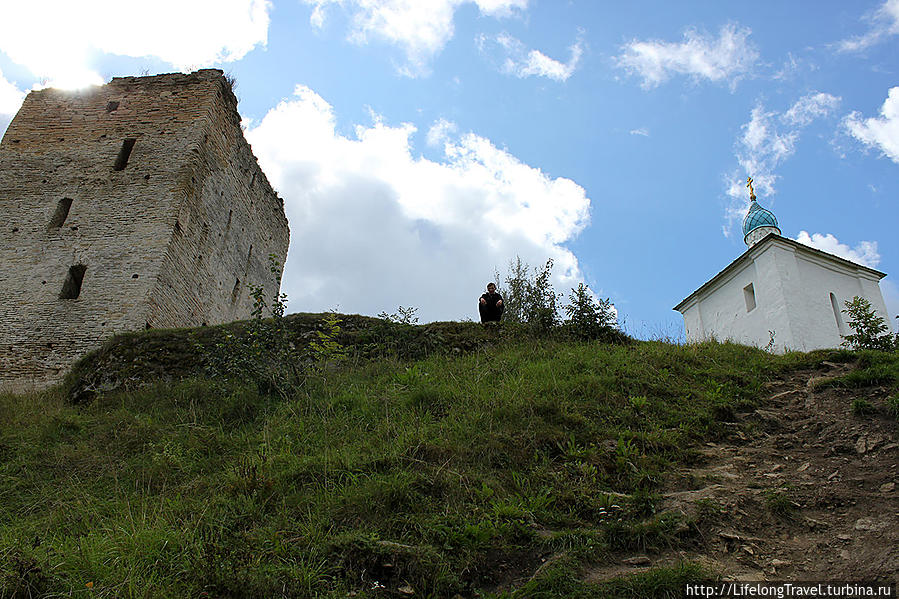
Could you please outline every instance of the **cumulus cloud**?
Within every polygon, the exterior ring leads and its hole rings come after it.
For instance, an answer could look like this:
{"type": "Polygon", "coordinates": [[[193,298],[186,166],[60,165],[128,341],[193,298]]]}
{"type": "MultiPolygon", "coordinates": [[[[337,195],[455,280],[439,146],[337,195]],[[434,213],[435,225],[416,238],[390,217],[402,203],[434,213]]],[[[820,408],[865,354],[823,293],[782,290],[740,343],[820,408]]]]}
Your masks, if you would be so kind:
{"type": "Polygon", "coordinates": [[[24,100],[25,93],[17,88],[15,84],[7,80],[0,70],[0,138],[2,138],[3,134],[24,100]]]}
{"type": "Polygon", "coordinates": [[[430,59],[440,52],[454,34],[453,20],[456,9],[462,4],[475,3],[481,14],[497,17],[508,16],[527,7],[527,0],[392,0],[302,0],[314,8],[309,21],[318,28],[323,26],[328,8],[335,5],[342,7],[351,14],[351,27],[348,40],[358,44],[367,44],[372,38],[402,47],[408,62],[399,69],[402,74],[413,77],[427,73],[430,59]]]}
{"type": "Polygon", "coordinates": [[[880,42],[893,35],[899,34],[899,0],[887,0],[876,10],[864,18],[870,24],[869,29],[866,33],[843,41],[838,44],[838,49],[843,52],[853,52],[863,50],[880,42]]]}
{"type": "Polygon", "coordinates": [[[618,65],[632,74],[642,78],[642,88],[649,89],[656,87],[676,74],[690,76],[697,80],[704,79],[715,82],[728,81],[733,89],[741,78],[751,72],[760,55],[748,38],[752,31],[748,28],[740,28],[733,23],[722,27],[717,38],[692,29],[685,31],[683,42],[646,41],[634,40],[623,47],[623,53],[616,58],[618,65]]]}
{"type": "Polygon", "coordinates": [[[816,120],[830,116],[840,104],[841,98],[822,92],[811,92],[797,100],[790,108],[783,112],[769,111],[759,102],[751,111],[750,120],[741,127],[741,134],[735,144],[735,153],[739,167],[725,177],[726,194],[732,199],[725,212],[727,223],[723,230],[727,236],[734,223],[742,220],[748,206],[749,196],[746,186],[746,175],[753,177],[755,189],[762,195],[774,195],[777,177],[776,171],[783,162],[795,153],[802,130],[816,120]]]}
{"type": "Polygon", "coordinates": [[[808,233],[802,229],[795,240],[803,244],[871,268],[876,268],[881,259],[878,249],[878,244],[874,241],[861,241],[853,248],[841,242],[832,234],[808,233]]]}
{"type": "Polygon", "coordinates": [[[0,119],[3,116],[12,116],[17,112],[25,97],[25,93],[17,88],[15,84],[7,80],[3,75],[2,70],[0,70],[0,119]]]}
{"type": "Polygon", "coordinates": [[[650,135],[649,131],[646,127],[642,127],[640,128],[631,130],[630,133],[632,135],[637,135],[647,137],[651,136],[650,135]]]}
{"type": "Polygon", "coordinates": [[[535,76],[545,77],[557,81],[566,81],[576,70],[583,52],[583,45],[580,38],[569,47],[569,58],[565,63],[549,57],[536,49],[528,49],[526,45],[513,36],[504,33],[493,37],[482,35],[478,37],[477,44],[482,53],[495,57],[499,56],[500,69],[505,73],[520,78],[535,76]]]}
{"type": "Polygon", "coordinates": [[[429,132],[430,143],[443,146],[441,160],[428,160],[415,153],[410,137],[416,130],[412,124],[389,125],[377,117],[371,125],[357,125],[353,136],[338,134],[333,108],[320,96],[305,86],[297,86],[294,96],[281,102],[246,133],[266,173],[284,198],[291,229],[291,243],[283,285],[291,300],[291,310],[315,311],[338,307],[341,311],[371,314],[393,310],[399,305],[420,307],[422,320],[476,318],[475,301],[496,267],[503,271],[509,259],[517,256],[534,265],[553,258],[556,289],[566,290],[582,280],[576,257],[564,246],[589,223],[590,202],[583,188],[567,178],[554,178],[522,162],[487,139],[472,133],[459,134],[452,122],[438,121],[429,132]]]}
{"type": "Polygon", "coordinates": [[[8,4],[0,21],[0,49],[13,61],[26,67],[36,76],[57,87],[72,87],[103,83],[102,77],[90,69],[91,56],[98,52],[134,57],[155,57],[184,70],[240,59],[255,47],[266,44],[270,4],[268,0],[198,0],[187,2],[176,0],[159,0],[153,3],[127,2],[111,6],[97,2],[82,3],[65,0],[34,0],[8,4]],[[40,23],[40,35],[35,34],[34,23],[40,23]]]}
{"type": "Polygon", "coordinates": [[[880,149],[884,155],[899,165],[899,87],[894,87],[889,90],[887,98],[881,108],[880,117],[865,118],[858,112],[853,112],[844,119],[844,125],[850,134],[858,140],[868,146],[880,149]]]}

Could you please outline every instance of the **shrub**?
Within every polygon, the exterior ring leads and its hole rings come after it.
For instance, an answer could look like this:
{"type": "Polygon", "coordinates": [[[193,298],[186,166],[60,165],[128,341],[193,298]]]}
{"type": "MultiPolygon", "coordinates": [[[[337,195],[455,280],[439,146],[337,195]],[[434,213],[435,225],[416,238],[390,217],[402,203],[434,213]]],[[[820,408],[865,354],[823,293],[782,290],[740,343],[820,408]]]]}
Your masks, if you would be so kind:
{"type": "Polygon", "coordinates": [[[854,332],[843,336],[843,345],[855,350],[866,349],[889,351],[893,350],[895,344],[891,335],[887,332],[889,328],[884,319],[876,313],[868,300],[856,295],[853,299],[845,302],[846,308],[841,311],[849,316],[849,324],[854,332]]]}
{"type": "Polygon", "coordinates": [[[616,319],[609,299],[595,299],[587,286],[580,282],[576,289],[572,288],[569,298],[570,303],[563,308],[569,317],[562,323],[573,336],[584,339],[595,339],[600,337],[605,330],[614,326],[616,319]]]}
{"type": "MultiPolygon", "coordinates": [[[[301,387],[311,372],[318,372],[317,365],[341,359],[346,355],[345,349],[337,340],[340,334],[340,319],[333,311],[323,318],[306,350],[299,348],[292,338],[284,317],[287,304],[287,294],[279,293],[268,303],[262,286],[251,286],[250,292],[253,302],[252,318],[243,333],[229,332],[212,348],[207,358],[207,372],[214,377],[255,383],[258,389],[264,393],[273,392],[284,398],[290,397],[301,387]],[[267,308],[270,316],[266,315],[267,308]]],[[[270,253],[269,258],[271,274],[275,281],[280,281],[282,273],[277,256],[270,253]]]]}
{"type": "MultiPolygon", "coordinates": [[[[558,307],[557,303],[559,296],[555,291],[550,280],[554,260],[548,259],[542,268],[535,268],[532,273],[529,266],[518,257],[509,263],[509,271],[505,278],[505,287],[497,290],[504,299],[505,308],[503,318],[506,322],[527,323],[548,331],[559,323],[558,307]]],[[[499,281],[499,272],[495,274],[499,281]]]]}

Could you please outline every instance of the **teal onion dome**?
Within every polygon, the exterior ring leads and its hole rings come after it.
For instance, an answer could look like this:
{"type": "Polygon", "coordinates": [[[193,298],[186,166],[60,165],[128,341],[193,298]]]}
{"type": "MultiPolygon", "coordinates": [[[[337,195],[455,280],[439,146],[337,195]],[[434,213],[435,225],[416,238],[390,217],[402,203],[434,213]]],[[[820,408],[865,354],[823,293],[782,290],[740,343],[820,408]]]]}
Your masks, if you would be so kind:
{"type": "Polygon", "coordinates": [[[742,229],[745,238],[754,230],[763,227],[773,227],[779,230],[777,219],[771,211],[763,208],[753,199],[750,207],[746,215],[743,220],[742,229]]]}

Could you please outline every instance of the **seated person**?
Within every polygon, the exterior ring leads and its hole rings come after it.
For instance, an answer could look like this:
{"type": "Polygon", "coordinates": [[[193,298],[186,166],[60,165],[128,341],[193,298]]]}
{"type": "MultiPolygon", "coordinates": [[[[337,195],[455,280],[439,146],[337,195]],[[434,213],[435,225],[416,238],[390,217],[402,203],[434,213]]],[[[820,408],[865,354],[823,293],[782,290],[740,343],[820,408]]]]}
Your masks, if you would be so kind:
{"type": "Polygon", "coordinates": [[[487,292],[480,297],[479,304],[479,312],[482,323],[489,322],[500,322],[504,307],[503,301],[500,295],[496,291],[496,285],[493,283],[489,283],[486,288],[487,292]]]}

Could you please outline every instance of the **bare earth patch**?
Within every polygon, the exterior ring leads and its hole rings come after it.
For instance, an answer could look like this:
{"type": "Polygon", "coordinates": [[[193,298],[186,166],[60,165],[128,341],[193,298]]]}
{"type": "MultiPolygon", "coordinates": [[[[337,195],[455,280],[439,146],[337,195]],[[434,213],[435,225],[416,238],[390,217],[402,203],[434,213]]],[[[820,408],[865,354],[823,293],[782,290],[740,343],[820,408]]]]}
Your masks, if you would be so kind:
{"type": "Polygon", "coordinates": [[[883,387],[849,389],[821,384],[852,369],[852,365],[824,363],[821,370],[792,372],[783,379],[768,383],[767,397],[754,412],[737,415],[725,442],[705,444],[702,463],[673,472],[666,481],[662,510],[676,512],[697,523],[700,540],[696,548],[653,555],[624,555],[618,565],[601,565],[586,573],[587,581],[598,582],[685,560],[699,562],[729,580],[899,580],[899,447],[896,422],[882,408],[889,391],[883,387]],[[853,415],[852,401],[861,398],[880,408],[875,414],[853,415]]]}

